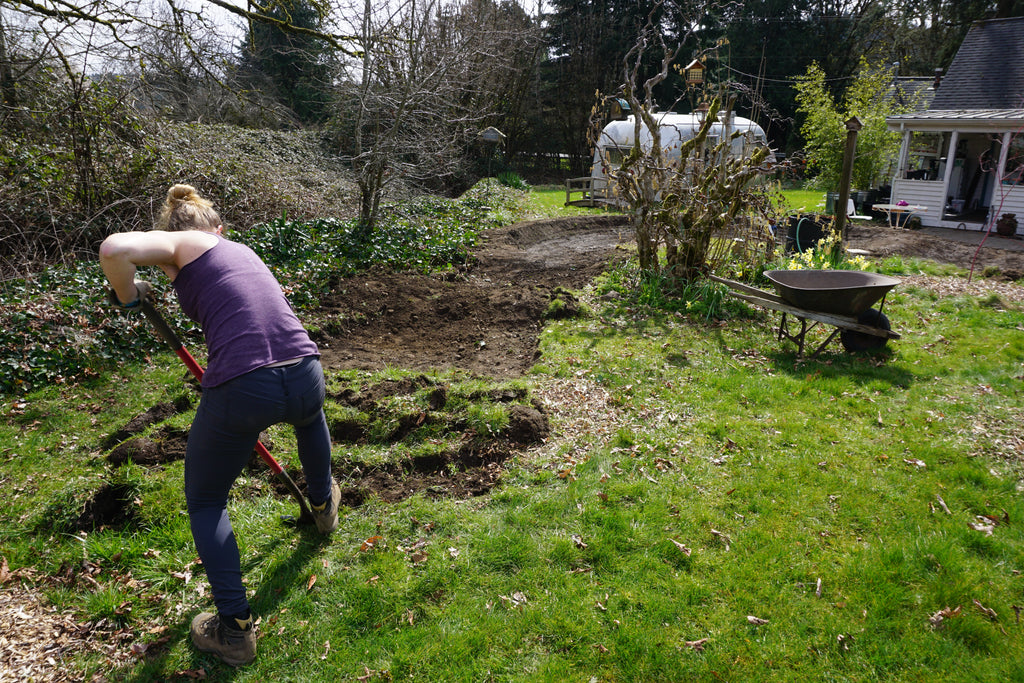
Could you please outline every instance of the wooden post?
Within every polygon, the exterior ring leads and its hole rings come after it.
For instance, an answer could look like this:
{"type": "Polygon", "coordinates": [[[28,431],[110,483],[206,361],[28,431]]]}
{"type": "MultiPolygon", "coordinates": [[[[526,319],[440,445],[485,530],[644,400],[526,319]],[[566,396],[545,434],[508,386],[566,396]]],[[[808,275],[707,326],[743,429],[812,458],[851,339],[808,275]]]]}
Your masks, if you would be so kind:
{"type": "Polygon", "coordinates": [[[839,193],[835,209],[836,215],[836,229],[841,236],[841,240],[844,248],[848,231],[846,210],[849,198],[858,131],[862,128],[862,123],[854,116],[845,122],[847,134],[839,193]]]}

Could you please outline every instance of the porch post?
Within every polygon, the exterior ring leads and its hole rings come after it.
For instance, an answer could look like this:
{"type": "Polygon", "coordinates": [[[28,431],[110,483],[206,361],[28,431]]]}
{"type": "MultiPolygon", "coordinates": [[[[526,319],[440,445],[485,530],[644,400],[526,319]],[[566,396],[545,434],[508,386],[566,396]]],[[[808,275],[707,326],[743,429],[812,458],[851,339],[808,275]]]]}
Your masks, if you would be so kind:
{"type": "Polygon", "coordinates": [[[959,131],[955,129],[952,132],[946,156],[946,162],[943,180],[943,203],[939,213],[939,221],[943,220],[947,204],[946,199],[950,197],[949,190],[949,185],[955,160],[955,152],[958,142],[959,131]]]}
{"type": "Polygon", "coordinates": [[[890,193],[890,197],[886,200],[890,202],[894,201],[897,195],[897,187],[899,182],[904,176],[909,153],[911,135],[911,131],[905,130],[903,134],[903,138],[896,168],[896,172],[892,182],[892,187],[890,193]]]}
{"type": "Polygon", "coordinates": [[[994,184],[990,198],[990,207],[988,221],[988,230],[991,230],[999,216],[998,213],[1002,208],[1003,194],[1003,188],[1002,181],[1004,177],[1007,160],[1013,131],[1005,131],[1002,136],[1000,153],[995,175],[992,181],[994,184]],[[997,208],[997,199],[1000,205],[997,208]]]}
{"type": "Polygon", "coordinates": [[[1009,149],[1013,132],[1011,131],[1005,131],[1001,143],[1001,147],[996,176],[996,182],[1001,185],[1005,172],[1005,168],[1008,157],[1009,149]]]}

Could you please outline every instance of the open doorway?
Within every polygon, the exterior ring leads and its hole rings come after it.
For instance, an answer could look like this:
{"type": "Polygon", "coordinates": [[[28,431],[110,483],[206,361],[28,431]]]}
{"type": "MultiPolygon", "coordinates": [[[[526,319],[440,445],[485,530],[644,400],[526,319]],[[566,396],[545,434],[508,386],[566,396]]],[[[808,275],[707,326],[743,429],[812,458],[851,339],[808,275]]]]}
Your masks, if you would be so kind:
{"type": "Polygon", "coordinates": [[[947,220],[954,220],[965,223],[984,223],[988,217],[998,179],[997,174],[997,167],[1001,149],[1001,143],[998,136],[982,133],[962,133],[958,139],[953,157],[953,165],[946,190],[946,200],[943,218],[947,220]]]}

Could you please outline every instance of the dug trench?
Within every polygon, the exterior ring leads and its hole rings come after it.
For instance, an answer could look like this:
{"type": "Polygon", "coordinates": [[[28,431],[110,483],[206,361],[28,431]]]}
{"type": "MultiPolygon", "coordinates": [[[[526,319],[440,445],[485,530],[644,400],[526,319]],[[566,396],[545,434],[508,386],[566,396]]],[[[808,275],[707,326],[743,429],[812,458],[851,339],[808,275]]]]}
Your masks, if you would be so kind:
{"type": "MultiPolygon", "coordinates": [[[[375,271],[343,279],[323,302],[310,329],[321,350],[325,371],[400,368],[412,371],[457,370],[499,382],[522,376],[539,360],[538,337],[546,318],[554,315],[572,315],[578,304],[573,294],[606,269],[611,261],[627,258],[632,238],[626,216],[604,214],[524,223],[488,232],[465,266],[434,276],[375,271]]],[[[365,424],[390,420],[394,427],[374,437],[384,443],[413,442],[424,429],[448,445],[444,449],[384,466],[369,467],[335,455],[334,474],[344,485],[344,503],[353,508],[374,497],[389,502],[417,494],[464,497],[484,494],[499,482],[505,461],[548,437],[550,428],[543,405],[517,393],[477,398],[507,406],[510,420],[507,429],[483,436],[468,428],[464,418],[445,409],[451,387],[422,377],[340,389],[328,396],[328,412],[336,405],[363,417],[330,419],[332,439],[336,445],[367,443],[371,436],[365,424]],[[390,399],[420,395],[422,408],[398,415],[387,413],[390,399]]],[[[851,231],[849,246],[882,257],[898,254],[1002,273],[1002,281],[1024,273],[1024,252],[994,238],[981,250],[918,231],[897,230],[869,223],[851,231]]],[[[192,399],[154,406],[103,441],[111,467],[128,460],[152,468],[183,457],[187,432],[161,423],[192,408],[192,399]]],[[[122,525],[130,521],[130,491],[100,490],[78,518],[81,528],[122,525]]],[[[302,486],[301,476],[291,465],[295,454],[277,452],[275,456],[302,486]]],[[[250,468],[265,468],[254,455],[250,468]]],[[[961,284],[943,282],[943,292],[961,284]]],[[[281,486],[278,494],[287,497],[289,492],[281,486]]]]}

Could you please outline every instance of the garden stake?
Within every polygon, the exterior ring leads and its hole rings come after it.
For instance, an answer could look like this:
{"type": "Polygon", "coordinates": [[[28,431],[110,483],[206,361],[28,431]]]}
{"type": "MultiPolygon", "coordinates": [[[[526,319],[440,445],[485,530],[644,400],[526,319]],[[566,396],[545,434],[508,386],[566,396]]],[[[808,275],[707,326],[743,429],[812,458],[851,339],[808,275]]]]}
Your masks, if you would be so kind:
{"type": "MultiPolygon", "coordinates": [[[[201,380],[204,372],[202,368],[188,351],[157,309],[152,304],[148,299],[144,297],[141,304],[142,311],[159,335],[171,348],[182,361],[197,380],[201,380]]],[[[271,470],[288,489],[299,504],[300,508],[300,514],[298,518],[289,515],[281,517],[286,521],[298,525],[314,523],[313,516],[304,496],[290,476],[273,457],[262,443],[257,441],[255,449],[260,458],[268,465],[271,470]]]]}

